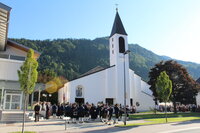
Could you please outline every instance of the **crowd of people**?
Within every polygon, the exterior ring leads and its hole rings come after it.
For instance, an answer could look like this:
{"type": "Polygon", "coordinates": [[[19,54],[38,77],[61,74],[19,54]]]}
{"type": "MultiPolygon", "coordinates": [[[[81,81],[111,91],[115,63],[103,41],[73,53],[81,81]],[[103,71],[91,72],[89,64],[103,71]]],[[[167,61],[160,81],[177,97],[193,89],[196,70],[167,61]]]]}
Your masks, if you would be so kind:
{"type": "MultiPolygon", "coordinates": [[[[177,112],[200,112],[200,106],[197,107],[195,104],[186,104],[188,105],[181,104],[177,104],[176,107],[177,112]]],[[[166,108],[167,112],[174,112],[174,106],[172,105],[167,105],[166,108]]],[[[165,106],[163,105],[159,105],[157,108],[158,111],[163,112],[165,111],[165,106]]]]}
{"type": "MultiPolygon", "coordinates": [[[[73,123],[77,123],[77,122],[81,123],[85,121],[88,121],[89,119],[93,121],[97,119],[101,121],[106,123],[111,124],[111,122],[116,123],[118,123],[118,120],[122,120],[122,115],[124,114],[125,110],[124,106],[120,104],[111,105],[100,103],[96,105],[87,103],[85,104],[79,104],[75,103],[71,104],[72,103],[60,104],[56,105],[56,104],[51,105],[51,103],[49,102],[39,102],[41,103],[36,103],[34,107],[35,115],[35,122],[39,121],[39,118],[42,117],[48,119],[49,119],[51,115],[52,118],[57,118],[61,119],[65,117],[68,117],[73,123]]],[[[186,111],[195,112],[200,112],[200,106],[197,107],[195,104],[191,104],[185,105],[181,104],[177,104],[176,109],[177,107],[177,112],[188,112],[186,111]]],[[[127,105],[126,110],[126,114],[128,119],[129,113],[136,113],[136,107],[134,106],[130,107],[130,109],[127,105]]],[[[172,112],[175,110],[174,109],[173,105],[167,105],[167,112],[172,112]]],[[[157,110],[163,112],[165,111],[165,106],[163,105],[159,105],[158,107],[157,105],[157,110]]]]}
{"type": "MultiPolygon", "coordinates": [[[[110,105],[101,103],[96,106],[93,104],[85,103],[87,104],[79,104],[75,103],[71,104],[70,103],[62,104],[57,104],[59,105],[54,104],[52,105],[48,102],[43,102],[41,103],[37,103],[34,108],[35,112],[35,121],[39,121],[39,117],[43,117],[47,119],[51,116],[54,118],[58,118],[62,119],[64,117],[69,117],[72,121],[74,123],[80,122],[81,123],[90,119],[93,121],[96,119],[98,119],[106,123],[111,124],[111,122],[116,123],[117,123],[119,122],[117,121],[122,119],[122,114],[124,114],[125,110],[125,108],[121,105],[120,104],[110,105]]],[[[128,119],[129,113],[134,113],[137,111],[136,110],[135,106],[134,106],[130,108],[127,105],[126,110],[126,114],[128,119]]]]}

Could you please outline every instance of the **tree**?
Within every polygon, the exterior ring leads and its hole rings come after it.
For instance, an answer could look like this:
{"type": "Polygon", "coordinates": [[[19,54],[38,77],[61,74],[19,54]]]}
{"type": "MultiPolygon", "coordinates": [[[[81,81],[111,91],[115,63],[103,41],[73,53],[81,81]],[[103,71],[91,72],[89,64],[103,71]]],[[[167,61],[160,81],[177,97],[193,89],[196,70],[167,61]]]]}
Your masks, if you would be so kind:
{"type": "Polygon", "coordinates": [[[38,62],[37,61],[34,57],[34,51],[31,49],[30,49],[27,54],[27,57],[24,63],[21,67],[19,71],[18,69],[18,75],[19,79],[20,87],[24,94],[24,99],[23,104],[24,102],[23,114],[24,112],[23,118],[22,133],[24,133],[25,116],[26,107],[27,99],[27,95],[32,93],[34,90],[36,81],[37,81],[38,74],[37,70],[38,66],[38,62]]]}
{"type": "Polygon", "coordinates": [[[164,71],[162,72],[161,72],[156,81],[156,86],[155,84],[156,88],[156,91],[158,95],[158,98],[162,100],[165,104],[165,112],[166,124],[167,122],[167,111],[166,104],[169,99],[170,96],[172,91],[172,83],[165,71],[164,71]]]}
{"type": "Polygon", "coordinates": [[[161,62],[157,64],[150,70],[149,75],[150,80],[148,82],[149,85],[151,85],[150,89],[151,89],[155,98],[154,101],[160,100],[158,97],[156,90],[156,86],[155,86],[157,78],[162,71],[166,71],[167,74],[172,82],[172,93],[170,97],[170,99],[173,103],[174,107],[174,111],[175,113],[177,112],[176,107],[176,102],[181,102],[179,103],[186,104],[195,103],[195,96],[197,95],[199,86],[191,77],[183,66],[179,64],[175,61],[171,60],[167,61],[161,61],[161,62]],[[188,93],[189,92],[191,93],[188,93]],[[189,97],[191,98],[188,98],[189,97]]]}

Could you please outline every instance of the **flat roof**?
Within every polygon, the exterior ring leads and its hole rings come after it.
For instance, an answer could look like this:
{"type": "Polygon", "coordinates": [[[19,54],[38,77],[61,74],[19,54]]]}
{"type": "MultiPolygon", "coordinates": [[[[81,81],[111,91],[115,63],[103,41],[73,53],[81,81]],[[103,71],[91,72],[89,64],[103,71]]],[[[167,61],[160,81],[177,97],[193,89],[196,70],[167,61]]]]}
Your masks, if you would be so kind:
{"type": "Polygon", "coordinates": [[[1,8],[9,12],[10,12],[10,11],[12,8],[0,2],[0,8],[1,8]]]}

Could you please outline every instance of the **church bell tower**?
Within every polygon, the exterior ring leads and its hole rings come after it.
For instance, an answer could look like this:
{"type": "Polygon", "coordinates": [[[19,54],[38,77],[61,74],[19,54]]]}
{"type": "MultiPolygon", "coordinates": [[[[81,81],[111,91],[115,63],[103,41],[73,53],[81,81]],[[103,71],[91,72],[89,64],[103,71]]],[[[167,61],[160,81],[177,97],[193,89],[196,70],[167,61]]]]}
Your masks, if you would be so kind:
{"type": "Polygon", "coordinates": [[[110,66],[116,65],[115,66],[115,78],[114,76],[115,81],[116,99],[116,103],[123,103],[124,99],[124,93],[126,89],[126,98],[127,104],[128,106],[130,102],[131,101],[127,99],[130,99],[129,74],[129,56],[127,53],[128,47],[127,34],[125,30],[119,15],[118,11],[116,11],[116,14],[114,22],[110,36],[109,40],[110,54],[110,66]]]}

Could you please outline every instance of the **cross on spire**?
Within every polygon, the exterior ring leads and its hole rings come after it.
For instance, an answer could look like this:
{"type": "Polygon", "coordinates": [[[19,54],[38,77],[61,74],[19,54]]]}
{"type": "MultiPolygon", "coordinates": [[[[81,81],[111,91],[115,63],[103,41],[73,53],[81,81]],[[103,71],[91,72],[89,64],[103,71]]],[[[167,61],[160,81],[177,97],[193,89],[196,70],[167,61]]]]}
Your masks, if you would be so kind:
{"type": "Polygon", "coordinates": [[[116,5],[116,12],[118,12],[118,4],[114,4],[116,5]]]}

